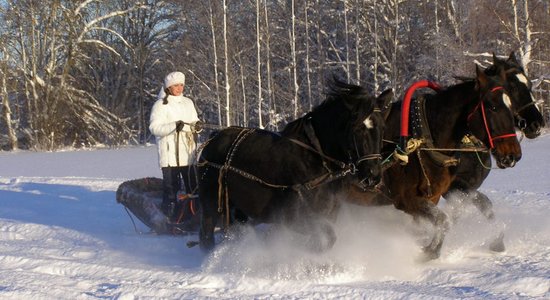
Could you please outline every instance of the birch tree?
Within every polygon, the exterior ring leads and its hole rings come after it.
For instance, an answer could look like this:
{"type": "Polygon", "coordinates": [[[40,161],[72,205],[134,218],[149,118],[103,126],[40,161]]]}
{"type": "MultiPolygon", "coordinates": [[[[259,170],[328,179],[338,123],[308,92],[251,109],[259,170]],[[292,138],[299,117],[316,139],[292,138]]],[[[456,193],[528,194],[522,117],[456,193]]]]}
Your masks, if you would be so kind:
{"type": "MultiPolygon", "coordinates": [[[[261,64],[262,60],[261,55],[261,48],[260,25],[260,21],[261,17],[260,12],[261,2],[260,0],[256,0],[256,42],[257,54],[256,58],[257,62],[256,67],[257,74],[258,100],[258,127],[262,129],[264,128],[263,124],[262,113],[262,103],[263,99],[262,94],[262,73],[261,64]]],[[[245,88],[243,86],[243,91],[245,88]]]]}
{"type": "Polygon", "coordinates": [[[290,69],[292,73],[293,91],[294,91],[293,96],[293,101],[294,109],[293,114],[295,120],[298,116],[299,98],[298,96],[299,90],[297,74],[297,56],[296,47],[297,43],[296,36],[296,23],[295,4],[295,0],[290,0],[291,16],[291,21],[290,36],[291,60],[292,61],[290,69]]]}
{"type": "MultiPolygon", "coordinates": [[[[12,118],[12,111],[11,107],[12,105],[8,91],[8,82],[7,78],[9,73],[10,73],[8,64],[10,60],[10,55],[7,49],[7,41],[13,39],[13,36],[2,28],[0,31],[0,101],[1,104],[0,109],[0,149],[4,148],[8,150],[15,150],[19,148],[16,130],[15,130],[12,118]],[[7,146],[2,145],[3,129],[5,129],[7,146]]],[[[4,12],[3,11],[0,5],[0,12],[4,12]]]]}
{"type": "Polygon", "coordinates": [[[345,47],[345,66],[346,76],[347,82],[350,82],[350,72],[351,74],[350,65],[350,45],[349,36],[348,15],[348,2],[347,0],[343,0],[343,5],[344,25],[345,47]]]}
{"type": "Polygon", "coordinates": [[[309,36],[310,32],[309,27],[310,27],[309,22],[309,1],[305,0],[304,9],[304,19],[305,41],[305,66],[307,91],[307,95],[308,111],[311,111],[313,107],[312,98],[312,92],[311,71],[312,73],[310,62],[310,43],[309,36]]]}
{"type": "Polygon", "coordinates": [[[220,87],[218,71],[218,58],[217,49],[216,34],[214,20],[214,16],[212,0],[209,3],[209,22],[211,30],[212,46],[212,51],[214,59],[213,63],[214,81],[216,101],[217,106],[218,118],[218,124],[222,126],[222,116],[221,109],[222,105],[219,91],[220,87]]]}
{"type": "Polygon", "coordinates": [[[264,8],[265,28],[264,26],[265,34],[265,54],[267,85],[268,106],[269,114],[269,123],[273,129],[277,129],[277,123],[276,118],[277,112],[276,105],[274,99],[274,90],[272,70],[272,65],[271,54],[272,56],[271,47],[271,35],[269,15],[267,5],[267,0],[265,0],[263,8],[264,8]]]}
{"type": "Polygon", "coordinates": [[[519,49],[521,62],[527,75],[529,74],[529,64],[531,60],[531,57],[534,40],[532,35],[531,26],[531,19],[529,13],[529,0],[523,0],[523,9],[521,9],[520,4],[517,0],[511,0],[512,5],[513,9],[513,27],[512,31],[515,38],[520,45],[519,49]]]}
{"type": "Polygon", "coordinates": [[[18,149],[18,141],[15,130],[12,123],[12,111],[10,105],[10,101],[7,86],[7,66],[5,61],[0,61],[0,88],[1,110],[1,114],[0,119],[3,121],[0,124],[0,128],[5,126],[8,143],[8,150],[14,150],[18,149]]]}
{"type": "Polygon", "coordinates": [[[414,1],[398,0],[287,0],[281,1],[259,0],[250,1],[152,0],[43,0],[0,0],[0,71],[0,94],[2,98],[0,131],[3,150],[12,147],[14,135],[20,148],[52,149],[64,146],[92,146],[96,144],[145,143],[151,137],[147,129],[147,117],[163,77],[171,70],[182,70],[187,76],[185,94],[195,101],[201,120],[222,125],[246,125],[275,130],[324,100],[325,79],[340,72],[349,82],[365,85],[375,93],[392,86],[398,94],[413,80],[430,77],[455,82],[452,76],[471,74],[471,63],[493,52],[503,55],[515,50],[534,84],[535,96],[549,100],[550,22],[548,1],[518,0],[475,1],[437,0],[414,1]]]}
{"type": "MultiPolygon", "coordinates": [[[[100,105],[96,98],[81,86],[81,69],[91,65],[85,52],[92,49],[111,52],[114,56],[120,55],[103,41],[93,38],[91,34],[96,31],[110,31],[110,29],[100,26],[102,21],[124,15],[129,11],[115,11],[102,15],[93,15],[97,10],[89,9],[93,1],[84,1],[79,3],[60,1],[49,1],[39,5],[32,1],[9,1],[8,6],[11,13],[11,27],[19,38],[12,46],[22,50],[16,52],[14,48],[7,50],[18,55],[12,57],[11,62],[24,80],[21,97],[28,103],[25,114],[33,116],[29,123],[32,143],[38,148],[51,150],[61,145],[81,146],[95,144],[108,140],[113,143],[126,141],[131,132],[121,119],[100,105]]],[[[120,35],[111,30],[112,34],[123,40],[120,35]]]]}
{"type": "Polygon", "coordinates": [[[224,48],[225,70],[225,102],[226,100],[225,106],[225,110],[226,126],[231,126],[230,109],[231,111],[230,101],[231,92],[230,94],[231,85],[230,81],[229,60],[230,60],[229,55],[228,43],[227,32],[227,24],[228,8],[225,0],[223,0],[223,38],[224,48]]]}

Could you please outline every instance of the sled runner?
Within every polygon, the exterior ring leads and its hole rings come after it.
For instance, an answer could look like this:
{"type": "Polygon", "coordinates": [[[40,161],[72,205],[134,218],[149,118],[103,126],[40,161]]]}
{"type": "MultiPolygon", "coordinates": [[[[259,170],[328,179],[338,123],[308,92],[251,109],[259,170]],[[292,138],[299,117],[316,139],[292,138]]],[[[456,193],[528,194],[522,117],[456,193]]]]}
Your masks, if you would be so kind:
{"type": "Polygon", "coordinates": [[[162,178],[147,177],[123,182],[118,188],[116,194],[116,200],[123,205],[131,217],[135,228],[139,233],[131,215],[133,215],[154,232],[158,234],[164,234],[175,235],[193,233],[197,233],[199,222],[199,203],[197,195],[187,194],[178,196],[178,204],[172,222],[168,217],[161,209],[161,205],[163,196],[162,187],[162,178]]]}

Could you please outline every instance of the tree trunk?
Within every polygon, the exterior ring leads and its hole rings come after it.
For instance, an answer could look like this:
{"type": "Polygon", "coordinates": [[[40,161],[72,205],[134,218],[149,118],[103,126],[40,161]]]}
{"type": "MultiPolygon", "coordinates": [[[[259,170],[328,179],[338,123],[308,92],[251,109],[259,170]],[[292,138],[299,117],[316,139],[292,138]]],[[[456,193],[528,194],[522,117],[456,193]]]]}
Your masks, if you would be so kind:
{"type": "MultiPolygon", "coordinates": [[[[262,113],[262,87],[261,64],[261,48],[260,25],[260,0],[256,0],[256,38],[257,58],[256,56],[257,62],[257,76],[258,84],[257,82],[258,90],[258,96],[257,94],[258,100],[258,126],[261,130],[265,127],[263,126],[262,113]]],[[[243,91],[245,88],[243,85],[243,91]]],[[[246,123],[246,117],[245,120],[246,123]]]]}
{"type": "Polygon", "coordinates": [[[308,0],[305,0],[304,10],[305,20],[305,36],[306,50],[305,55],[306,73],[307,89],[308,107],[308,111],[311,111],[313,107],[312,98],[311,75],[310,56],[309,33],[309,29],[308,6],[308,0]]]}
{"type": "Polygon", "coordinates": [[[230,111],[230,92],[231,84],[230,86],[229,65],[229,60],[230,60],[228,51],[227,28],[227,13],[228,15],[227,9],[226,0],[223,0],[223,33],[224,47],[225,69],[225,89],[226,97],[225,110],[226,126],[231,126],[230,111]]]}
{"type": "Polygon", "coordinates": [[[273,130],[277,130],[277,124],[275,124],[275,116],[277,113],[277,108],[274,99],[274,91],[272,70],[271,51],[271,35],[269,19],[268,11],[267,6],[267,1],[264,1],[264,10],[266,38],[266,43],[265,41],[266,49],[266,65],[267,87],[268,99],[269,119],[268,123],[274,127],[273,130]]]}
{"type": "Polygon", "coordinates": [[[214,58],[213,66],[214,72],[214,79],[216,99],[218,118],[218,123],[221,127],[222,123],[222,118],[221,109],[222,105],[219,90],[220,86],[219,82],[218,69],[218,62],[217,47],[215,31],[214,19],[213,14],[212,1],[210,1],[209,12],[209,17],[211,30],[212,40],[212,50],[214,58]]]}
{"type": "Polygon", "coordinates": [[[18,147],[18,140],[14,129],[12,123],[11,115],[11,111],[8,92],[7,90],[7,86],[6,73],[0,69],[0,87],[2,88],[0,92],[0,97],[2,100],[2,114],[1,118],[3,122],[6,129],[9,143],[9,150],[16,150],[18,147]]]}
{"type": "Polygon", "coordinates": [[[294,0],[291,0],[291,20],[292,22],[290,38],[292,62],[292,68],[291,66],[292,74],[292,79],[294,88],[293,101],[294,105],[294,109],[293,116],[294,114],[294,119],[298,118],[298,111],[299,105],[298,90],[299,88],[297,80],[297,64],[296,41],[296,23],[295,8],[295,4],[294,0]]]}

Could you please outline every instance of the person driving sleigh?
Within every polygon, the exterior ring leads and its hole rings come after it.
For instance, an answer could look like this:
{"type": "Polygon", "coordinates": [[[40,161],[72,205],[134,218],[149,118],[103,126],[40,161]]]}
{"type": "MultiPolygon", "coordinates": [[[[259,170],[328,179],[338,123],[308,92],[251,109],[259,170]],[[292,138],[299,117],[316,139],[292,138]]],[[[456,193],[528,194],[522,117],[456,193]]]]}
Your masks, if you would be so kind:
{"type": "Polygon", "coordinates": [[[185,75],[181,72],[170,72],[165,78],[163,87],[159,93],[158,97],[151,110],[149,131],[155,136],[158,152],[159,163],[163,177],[163,198],[161,209],[168,218],[170,223],[183,223],[194,215],[194,201],[190,201],[192,191],[197,184],[193,166],[193,153],[196,148],[197,133],[201,131],[202,123],[199,118],[193,101],[182,94],[185,87],[185,75]]]}

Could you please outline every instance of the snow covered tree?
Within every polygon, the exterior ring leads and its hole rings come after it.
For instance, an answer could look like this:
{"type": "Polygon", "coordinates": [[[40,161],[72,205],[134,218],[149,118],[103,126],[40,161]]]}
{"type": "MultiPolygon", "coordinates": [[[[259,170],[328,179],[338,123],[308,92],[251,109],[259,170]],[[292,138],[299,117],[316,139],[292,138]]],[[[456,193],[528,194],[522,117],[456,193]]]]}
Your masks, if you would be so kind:
{"type": "Polygon", "coordinates": [[[33,0],[0,0],[0,96],[2,100],[0,135],[3,149],[24,148],[44,149],[149,142],[151,138],[148,128],[149,111],[161,86],[163,77],[169,72],[179,70],[187,75],[185,94],[195,101],[200,117],[208,123],[257,127],[278,130],[288,122],[310,110],[323,100],[327,81],[333,76],[368,87],[374,95],[392,86],[398,96],[413,80],[429,78],[448,85],[455,82],[454,75],[472,76],[474,62],[489,63],[493,52],[504,56],[515,50],[533,82],[535,95],[550,105],[550,50],[550,2],[534,0],[461,1],[453,0],[304,0],[257,0],[245,2],[221,0],[160,0],[45,0],[39,3],[33,0]]]}
{"type": "Polygon", "coordinates": [[[48,1],[39,4],[34,1],[11,1],[7,2],[6,18],[7,25],[15,34],[18,39],[8,44],[9,52],[13,54],[10,61],[22,82],[17,88],[20,92],[15,97],[25,104],[25,114],[28,118],[29,138],[34,148],[51,150],[63,145],[79,147],[85,145],[93,145],[107,142],[115,144],[127,141],[131,133],[124,121],[101,105],[96,97],[81,85],[85,80],[82,72],[93,63],[85,53],[93,48],[109,52],[116,56],[121,55],[104,41],[94,38],[93,33],[97,31],[109,31],[122,40],[122,36],[108,28],[101,26],[102,21],[124,15],[130,10],[113,11],[102,14],[94,14],[100,10],[93,11],[93,1],[85,1],[78,3],[71,1],[48,1]]]}

